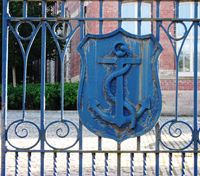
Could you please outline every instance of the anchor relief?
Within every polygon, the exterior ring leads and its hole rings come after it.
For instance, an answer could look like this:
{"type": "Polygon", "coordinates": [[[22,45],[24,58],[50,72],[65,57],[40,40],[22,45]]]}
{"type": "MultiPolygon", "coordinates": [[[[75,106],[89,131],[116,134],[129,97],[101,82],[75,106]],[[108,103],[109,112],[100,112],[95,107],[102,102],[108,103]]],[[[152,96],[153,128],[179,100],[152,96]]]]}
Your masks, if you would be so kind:
{"type": "Polygon", "coordinates": [[[105,113],[98,108],[99,104],[98,101],[94,102],[91,103],[91,107],[93,111],[94,111],[104,120],[111,123],[115,124],[120,127],[125,124],[131,122],[131,128],[135,128],[136,123],[136,119],[140,117],[144,112],[145,111],[150,108],[150,99],[148,98],[144,100],[141,104],[138,104],[139,108],[137,111],[136,107],[138,106],[132,106],[128,101],[124,99],[124,75],[128,73],[131,67],[131,65],[140,65],[141,63],[141,59],[134,59],[130,57],[130,55],[131,51],[129,50],[127,45],[123,43],[117,43],[114,47],[114,54],[116,57],[109,59],[102,59],[97,62],[100,64],[114,64],[117,66],[117,70],[109,75],[106,79],[105,82],[105,91],[107,98],[108,96],[108,101],[109,101],[115,105],[115,112],[113,115],[112,113],[108,114],[105,113]],[[115,96],[111,91],[111,89],[112,81],[116,79],[116,91],[115,96]],[[124,112],[126,109],[129,113],[130,114],[126,116],[125,117],[124,112]]]}
{"type": "Polygon", "coordinates": [[[161,93],[159,83],[157,68],[157,63],[159,55],[162,49],[160,45],[156,40],[153,35],[141,36],[136,36],[128,33],[122,29],[119,29],[109,34],[103,35],[87,35],[80,44],[78,49],[81,55],[82,66],[81,69],[81,78],[79,87],[78,104],[79,115],[83,124],[91,131],[99,136],[111,138],[119,142],[131,137],[140,136],[152,129],[158,120],[161,110],[161,93]]]}

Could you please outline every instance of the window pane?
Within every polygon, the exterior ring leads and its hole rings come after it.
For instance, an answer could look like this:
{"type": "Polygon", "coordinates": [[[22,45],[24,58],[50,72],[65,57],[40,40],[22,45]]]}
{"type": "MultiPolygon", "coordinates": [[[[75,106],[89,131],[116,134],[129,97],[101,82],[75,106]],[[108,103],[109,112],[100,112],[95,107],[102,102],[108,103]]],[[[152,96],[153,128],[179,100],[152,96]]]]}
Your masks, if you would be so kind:
{"type": "Polygon", "coordinates": [[[198,2],[198,18],[200,18],[200,2],[198,2]]]}
{"type": "MultiPolygon", "coordinates": [[[[184,44],[182,49],[181,52],[179,59],[179,71],[182,72],[191,72],[191,62],[193,50],[191,49],[193,48],[191,44],[192,41],[188,39],[187,39],[184,44]]],[[[178,52],[181,46],[182,42],[182,41],[178,42],[177,43],[177,50],[178,52]]]]}
{"type": "MultiPolygon", "coordinates": [[[[138,5],[138,3],[136,2],[131,2],[127,3],[123,3],[122,6],[122,17],[125,18],[137,18],[137,14],[138,10],[137,11],[138,5]]],[[[141,6],[141,17],[144,18],[150,18],[151,16],[151,3],[149,3],[143,2],[141,6]]],[[[131,33],[136,34],[137,34],[137,22],[128,22],[124,21],[123,23],[122,21],[122,28],[131,33]]],[[[151,33],[151,22],[142,22],[141,27],[141,33],[142,35],[151,33]]]]}
{"type": "MultiPolygon", "coordinates": [[[[144,18],[151,18],[151,3],[142,3],[141,12],[141,17],[144,18]]],[[[143,35],[152,33],[151,32],[151,22],[142,22],[141,33],[143,35]]]]}
{"type": "MultiPolygon", "coordinates": [[[[179,4],[179,18],[193,18],[194,16],[194,3],[192,2],[183,2],[179,4]]],[[[187,29],[189,28],[192,23],[190,22],[184,22],[185,26],[186,24],[187,29]]]]}
{"type": "Polygon", "coordinates": [[[181,54],[179,60],[179,72],[183,72],[183,54],[181,54]]]}
{"type": "Polygon", "coordinates": [[[184,65],[183,66],[184,72],[190,72],[190,61],[191,57],[190,59],[190,54],[185,53],[184,60],[184,65]]]}
{"type": "Polygon", "coordinates": [[[191,18],[192,17],[193,19],[194,16],[194,12],[193,14],[194,10],[193,12],[194,8],[194,6],[193,2],[181,2],[179,5],[179,18],[191,18]]]}
{"type": "MultiPolygon", "coordinates": [[[[136,18],[137,16],[137,3],[135,2],[131,2],[133,3],[123,3],[122,6],[122,18],[136,18]]],[[[127,31],[134,34],[137,34],[137,22],[129,21],[126,21],[122,22],[122,28],[127,31]]]]}
{"type": "Polygon", "coordinates": [[[151,3],[142,3],[141,10],[141,17],[144,18],[150,18],[151,16],[151,3]]]}

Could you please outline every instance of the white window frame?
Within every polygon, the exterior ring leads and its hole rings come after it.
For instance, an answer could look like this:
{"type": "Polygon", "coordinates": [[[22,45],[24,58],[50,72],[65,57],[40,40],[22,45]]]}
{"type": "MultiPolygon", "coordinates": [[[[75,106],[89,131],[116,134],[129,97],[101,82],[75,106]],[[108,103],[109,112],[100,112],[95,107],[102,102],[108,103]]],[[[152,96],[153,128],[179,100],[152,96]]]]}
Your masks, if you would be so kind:
{"type": "MultiPolygon", "coordinates": [[[[137,1],[133,2],[132,2],[126,1],[128,2],[123,2],[122,5],[122,18],[137,18],[138,14],[138,3],[137,1]],[[124,15],[124,11],[126,7],[128,7],[131,6],[131,12],[133,12],[133,17],[131,13],[131,15],[124,15]]],[[[127,31],[133,34],[138,34],[138,22],[136,21],[132,22],[134,21],[123,21],[122,24],[122,28],[127,31]],[[132,25],[133,28],[129,29],[127,28],[129,27],[126,27],[127,24],[132,25]]],[[[149,2],[142,2],[142,6],[146,5],[150,5],[150,15],[151,13],[151,3],[149,2]]],[[[151,28],[151,23],[150,26],[150,32],[147,34],[150,34],[152,29],[151,28]]],[[[143,36],[142,28],[141,26],[141,33],[143,36]]],[[[148,18],[151,18],[151,14],[150,17],[148,18]]],[[[141,11],[142,13],[142,8],[141,11]]],[[[145,33],[144,35],[146,35],[145,33]]]]}
{"type": "MultiPolygon", "coordinates": [[[[138,2],[125,2],[123,3],[122,4],[122,18],[128,18],[132,17],[133,18],[137,18],[138,10],[138,2]],[[129,16],[131,15],[125,16],[124,13],[125,8],[127,8],[128,6],[128,9],[130,5],[132,7],[131,9],[133,13],[134,16],[129,16]]],[[[123,22],[122,23],[122,28],[127,31],[131,33],[136,34],[138,33],[138,26],[137,21],[125,21],[123,22]],[[132,25],[132,28],[130,29],[128,29],[127,24],[132,25]]]]}

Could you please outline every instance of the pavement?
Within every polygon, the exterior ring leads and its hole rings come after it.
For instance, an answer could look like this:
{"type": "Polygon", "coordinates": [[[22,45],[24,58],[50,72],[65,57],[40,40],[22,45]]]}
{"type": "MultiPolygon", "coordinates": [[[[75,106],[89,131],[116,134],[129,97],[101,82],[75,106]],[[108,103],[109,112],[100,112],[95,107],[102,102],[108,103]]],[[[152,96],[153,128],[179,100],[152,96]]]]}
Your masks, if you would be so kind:
{"type": "MultiPolygon", "coordinates": [[[[67,127],[59,122],[61,113],[58,111],[45,111],[45,126],[56,121],[47,131],[46,139],[50,145],[59,148],[63,148],[71,146],[76,142],[77,132],[73,124],[70,124],[70,129],[72,129],[67,137],[59,138],[58,139],[57,134],[61,136],[67,132],[67,127]]],[[[56,173],[55,175],[66,175],[67,171],[72,176],[77,176],[79,169],[79,153],[70,153],[70,158],[66,151],[64,152],[58,152],[56,156],[51,152],[45,154],[45,173],[47,176],[56,173]]],[[[164,144],[168,147],[177,149],[186,147],[188,143],[192,140],[190,127],[187,124],[193,127],[193,117],[181,117],[178,119],[186,123],[180,122],[172,126],[171,131],[168,130],[171,124],[167,124],[163,129],[161,134],[161,138],[164,144]],[[176,138],[171,136],[169,133],[176,134],[176,138]]],[[[37,176],[40,175],[40,153],[36,152],[31,152],[31,162],[28,162],[28,152],[19,152],[18,156],[13,152],[8,152],[6,160],[7,166],[7,175],[15,175],[16,171],[21,176],[25,175],[29,172],[33,175],[37,176]]],[[[38,136],[38,132],[34,125],[35,124],[40,125],[40,111],[27,111],[26,114],[25,119],[34,123],[24,123],[17,128],[17,133],[20,135],[24,135],[28,132],[29,135],[24,139],[20,139],[14,132],[15,126],[10,128],[8,134],[9,143],[17,147],[29,147],[37,143],[38,136]],[[21,129],[27,129],[28,131],[24,131],[21,129]]],[[[133,160],[130,159],[131,153],[123,153],[121,156],[121,175],[123,176],[130,175],[131,169],[134,170],[134,175],[139,176],[144,174],[144,168],[145,168],[147,176],[155,175],[155,153],[147,153],[146,157],[141,153],[134,153],[134,157],[133,160]],[[130,167],[132,163],[135,167],[130,167]]],[[[159,162],[160,166],[160,175],[167,176],[165,175],[170,175],[169,171],[170,165],[171,167],[173,175],[180,176],[184,171],[186,176],[193,175],[193,164],[194,158],[193,153],[186,153],[183,160],[182,154],[177,152],[172,154],[172,162],[171,162],[169,153],[161,153],[159,162]]],[[[108,159],[105,163],[105,153],[97,153],[93,159],[92,157],[92,153],[83,153],[83,176],[92,175],[92,162],[94,167],[96,175],[99,176],[104,175],[106,162],[108,165],[108,175],[113,176],[117,175],[117,153],[108,153],[108,159]]],[[[92,150],[98,150],[98,137],[93,134],[83,127],[83,150],[87,151],[92,150]]],[[[145,151],[155,151],[155,128],[140,138],[140,150],[145,151]]],[[[121,144],[121,151],[130,151],[137,150],[138,142],[137,138],[133,138],[125,141],[121,144]]],[[[113,140],[102,138],[102,150],[117,150],[117,143],[113,140]]],[[[22,118],[22,111],[8,111],[8,125],[22,118]]],[[[76,111],[66,111],[64,118],[67,120],[71,121],[78,126],[79,119],[76,111]]],[[[166,117],[162,116],[159,121],[160,127],[166,122],[175,118],[173,117],[166,117]]],[[[78,143],[69,150],[78,150],[78,143]]],[[[40,150],[40,142],[34,148],[34,150],[40,150]]],[[[162,151],[167,149],[160,143],[160,150],[162,151]]],[[[193,143],[186,149],[193,151],[193,143]]],[[[47,150],[52,150],[46,143],[44,148],[47,150]]],[[[8,143],[8,148],[12,150],[13,148],[8,143]]],[[[200,126],[200,117],[197,122],[200,126]]]]}

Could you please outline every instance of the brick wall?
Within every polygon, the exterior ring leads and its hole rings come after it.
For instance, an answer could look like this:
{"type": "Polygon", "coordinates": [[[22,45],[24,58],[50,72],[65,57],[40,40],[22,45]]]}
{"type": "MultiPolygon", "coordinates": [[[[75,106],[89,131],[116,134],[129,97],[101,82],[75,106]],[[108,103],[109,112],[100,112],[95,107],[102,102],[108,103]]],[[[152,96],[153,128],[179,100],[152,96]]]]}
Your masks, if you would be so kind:
{"type": "MultiPolygon", "coordinates": [[[[160,72],[163,72],[160,76],[161,86],[163,90],[175,90],[175,63],[175,58],[171,44],[169,40],[163,30],[161,28],[160,33],[160,42],[164,50],[161,55],[159,60],[159,64],[160,72]],[[171,74],[169,79],[168,77],[169,73],[171,74]]],[[[80,61],[79,56],[76,50],[80,38],[77,30],[77,33],[72,40],[71,45],[71,77],[73,78],[79,75],[79,63],[80,61]]],[[[103,10],[104,8],[103,15],[105,17],[109,17],[114,18],[118,16],[118,1],[104,1],[103,10]]],[[[173,18],[175,14],[174,13],[174,1],[162,1],[160,8],[160,14],[161,18],[173,18]]],[[[91,1],[87,4],[86,17],[99,17],[99,1],[91,1]]],[[[85,23],[86,29],[86,33],[99,34],[99,21],[90,21],[85,23]]],[[[179,82],[179,90],[193,90],[193,80],[190,78],[181,78],[179,82]]],[[[108,21],[103,21],[103,33],[108,33],[114,30],[118,27],[118,23],[113,21],[114,22],[108,21]]],[[[73,9],[71,12],[77,8],[79,8],[79,4],[78,1],[73,1],[73,9]]],[[[163,22],[163,26],[167,29],[170,22],[163,22]]],[[[173,36],[174,33],[174,28],[172,25],[170,32],[173,36]]],[[[154,35],[155,33],[156,25],[154,22],[153,26],[154,35]]],[[[153,9],[154,7],[154,18],[156,13],[155,11],[156,7],[154,2],[153,9]]],[[[200,85],[199,88],[200,90],[200,85]]]]}
{"type": "MultiPolygon", "coordinates": [[[[191,90],[191,92],[194,88],[194,80],[192,79],[185,78],[187,79],[180,79],[178,83],[179,85],[179,90],[191,90]]],[[[161,82],[161,86],[162,90],[175,90],[176,84],[176,80],[174,79],[162,79],[161,82]]],[[[200,81],[198,84],[199,88],[200,86],[200,81]]]]}

